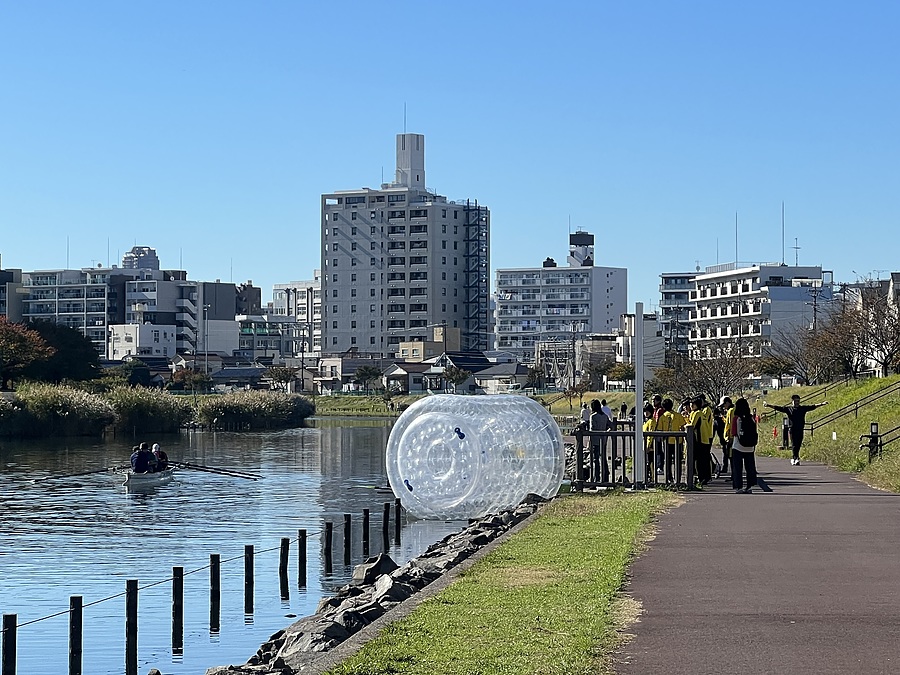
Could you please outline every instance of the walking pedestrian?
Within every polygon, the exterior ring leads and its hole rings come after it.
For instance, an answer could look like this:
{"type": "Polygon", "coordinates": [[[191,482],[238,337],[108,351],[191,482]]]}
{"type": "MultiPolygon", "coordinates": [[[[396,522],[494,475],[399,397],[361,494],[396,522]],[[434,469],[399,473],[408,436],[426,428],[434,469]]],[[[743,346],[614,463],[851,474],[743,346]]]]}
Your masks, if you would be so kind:
{"type": "Polygon", "coordinates": [[[800,465],[800,451],[803,440],[806,414],[822,406],[827,405],[827,400],[819,404],[800,405],[800,395],[794,394],[791,398],[791,406],[781,406],[771,405],[764,401],[764,406],[785,414],[788,419],[789,434],[791,442],[792,452],[791,465],[800,465]]]}
{"type": "Polygon", "coordinates": [[[732,453],[732,487],[735,493],[750,494],[757,483],[757,476],[755,458],[755,449],[758,442],[758,427],[753,417],[749,404],[745,398],[741,397],[734,403],[734,412],[732,418],[731,437],[733,438],[732,453]],[[743,484],[743,474],[746,470],[746,488],[743,484]]]}

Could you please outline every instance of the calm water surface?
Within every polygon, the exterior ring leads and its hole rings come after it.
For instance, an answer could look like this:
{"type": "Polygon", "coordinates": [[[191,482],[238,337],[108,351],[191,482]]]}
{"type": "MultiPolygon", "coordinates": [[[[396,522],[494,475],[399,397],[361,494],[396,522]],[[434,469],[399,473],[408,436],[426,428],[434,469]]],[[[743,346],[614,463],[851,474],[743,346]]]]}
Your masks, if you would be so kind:
{"type": "MultiPolygon", "coordinates": [[[[382,503],[394,501],[392,493],[377,489],[387,484],[383,461],[390,420],[312,420],[312,428],[258,434],[192,433],[140,440],[160,443],[172,459],[253,472],[265,477],[257,482],[197,471],[183,471],[170,483],[129,493],[118,475],[103,474],[34,482],[36,478],[91,470],[127,463],[133,438],[119,438],[100,443],[72,440],[0,443],[0,612],[18,614],[18,675],[40,675],[67,672],[69,596],[84,596],[84,672],[96,675],[124,673],[125,597],[88,604],[124,593],[126,579],[139,579],[139,673],[154,667],[171,674],[202,674],[209,666],[245,662],[271,634],[314,610],[319,599],[348,581],[354,565],[362,561],[361,526],[363,508],[371,509],[371,555],[382,551],[381,523],[382,503]],[[171,582],[144,587],[170,578],[173,566],[185,567],[185,617],[183,654],[173,653],[171,627],[171,582]],[[220,630],[209,630],[209,555],[222,555],[222,601],[220,630]],[[256,547],[254,613],[244,614],[243,549],[249,543],[256,547]],[[278,575],[280,538],[291,537],[290,599],[281,599],[278,575]],[[301,527],[309,531],[307,588],[298,588],[296,536],[301,527]],[[333,574],[325,575],[322,555],[323,523],[335,522],[333,574]],[[343,516],[353,514],[353,548],[351,566],[343,565],[343,516]],[[62,611],[61,617],[39,620],[62,611]]],[[[388,552],[399,564],[415,556],[433,542],[465,525],[459,522],[405,521],[400,546],[389,545],[388,552]]]]}

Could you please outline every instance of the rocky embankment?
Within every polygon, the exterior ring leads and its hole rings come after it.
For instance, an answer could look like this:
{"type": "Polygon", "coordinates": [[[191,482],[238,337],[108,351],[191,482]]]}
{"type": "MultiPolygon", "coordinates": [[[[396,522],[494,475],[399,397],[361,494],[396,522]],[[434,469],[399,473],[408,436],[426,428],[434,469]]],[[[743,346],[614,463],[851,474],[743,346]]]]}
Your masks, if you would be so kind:
{"type": "Polygon", "coordinates": [[[356,567],[351,583],[339,589],[335,596],[323,598],[314,614],[303,618],[271,636],[245,664],[215,667],[207,670],[205,675],[294,675],[311,671],[324,654],[410,598],[518,523],[531,516],[545,499],[536,495],[530,495],[519,507],[482,519],[432,545],[421,555],[400,567],[387,555],[381,554],[356,567]]]}

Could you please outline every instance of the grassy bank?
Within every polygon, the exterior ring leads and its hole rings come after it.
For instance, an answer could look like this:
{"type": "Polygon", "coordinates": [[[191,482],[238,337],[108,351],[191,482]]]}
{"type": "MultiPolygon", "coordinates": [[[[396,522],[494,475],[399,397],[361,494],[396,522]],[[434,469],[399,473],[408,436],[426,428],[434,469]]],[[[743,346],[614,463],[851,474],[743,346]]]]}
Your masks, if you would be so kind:
{"type": "MultiPolygon", "coordinates": [[[[897,406],[897,397],[892,395],[861,408],[856,416],[852,413],[816,430],[812,435],[806,432],[800,458],[825,463],[843,471],[860,474],[860,478],[871,485],[900,492],[900,448],[895,444],[887,448],[883,459],[868,465],[868,452],[859,448],[861,435],[869,433],[870,422],[877,421],[882,431],[886,431],[900,424],[900,410],[897,406]]],[[[854,402],[866,395],[880,390],[900,380],[900,375],[886,378],[868,379],[846,385],[838,385],[823,394],[811,396],[822,387],[792,388],[770,393],[765,400],[778,405],[789,405],[791,394],[800,393],[804,403],[820,403],[827,399],[828,405],[807,415],[807,422],[813,421],[854,402]]],[[[791,451],[781,450],[782,413],[761,422],[759,453],[788,458],[791,451]],[[777,428],[778,438],[774,438],[773,427],[777,428]]],[[[761,413],[763,399],[759,398],[758,407],[761,413]]]]}
{"type": "Polygon", "coordinates": [[[410,616],[391,625],[355,655],[331,671],[332,675],[443,674],[483,673],[569,675],[574,672],[610,672],[605,656],[618,643],[617,630],[622,624],[627,604],[619,595],[627,566],[648,531],[648,524],[655,513],[678,500],[669,493],[649,492],[641,494],[573,495],[557,499],[547,506],[531,524],[476,564],[444,591],[423,603],[410,616]]]}

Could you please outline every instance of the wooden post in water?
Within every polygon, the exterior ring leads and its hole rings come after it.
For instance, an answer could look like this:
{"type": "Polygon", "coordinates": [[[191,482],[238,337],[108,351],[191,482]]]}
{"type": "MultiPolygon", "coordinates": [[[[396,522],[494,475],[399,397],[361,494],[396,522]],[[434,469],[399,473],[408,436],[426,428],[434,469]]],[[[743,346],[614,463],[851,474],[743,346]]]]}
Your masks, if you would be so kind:
{"type": "Polygon", "coordinates": [[[254,545],[245,545],[244,550],[244,569],[245,573],[244,588],[244,614],[253,614],[254,588],[254,545]]]}
{"type": "Polygon", "coordinates": [[[280,593],[281,600],[289,600],[289,594],[288,569],[290,538],[281,538],[280,543],[279,573],[280,593]]]}
{"type": "Polygon", "coordinates": [[[184,641],[184,568],[179,566],[173,566],[172,589],[172,645],[173,655],[179,655],[183,653],[184,641]]]}
{"type": "Polygon", "coordinates": [[[70,596],[69,637],[69,675],[82,675],[83,653],[83,600],[82,596],[70,596]]]}
{"type": "Polygon", "coordinates": [[[218,633],[220,629],[221,587],[221,563],[219,554],[210,554],[210,633],[218,633]]]}
{"type": "Polygon", "coordinates": [[[351,529],[352,523],[351,514],[344,514],[343,549],[343,557],[344,565],[350,565],[351,561],[352,531],[351,529]]]}
{"type": "Polygon", "coordinates": [[[138,580],[134,579],[126,580],[126,654],[125,675],[138,675],[138,580]]]}
{"type": "Polygon", "coordinates": [[[390,543],[389,535],[390,521],[390,512],[391,506],[389,502],[385,502],[383,505],[383,518],[382,525],[383,551],[387,553],[390,543]]]}
{"type": "Polygon", "coordinates": [[[2,618],[2,669],[0,672],[3,675],[16,675],[16,638],[17,614],[4,614],[2,618]]]}
{"type": "Polygon", "coordinates": [[[401,542],[401,499],[396,497],[394,507],[395,514],[394,533],[394,543],[399,546],[401,542]]]}
{"type": "Polygon", "coordinates": [[[363,554],[364,558],[368,558],[370,555],[370,510],[366,507],[363,512],[362,538],[363,554]]]}
{"type": "Polygon", "coordinates": [[[307,580],[307,533],[306,529],[298,529],[298,587],[305,587],[307,580]]]}
{"type": "Polygon", "coordinates": [[[332,557],[333,522],[325,522],[324,556],[325,574],[331,574],[333,570],[332,557]]]}

